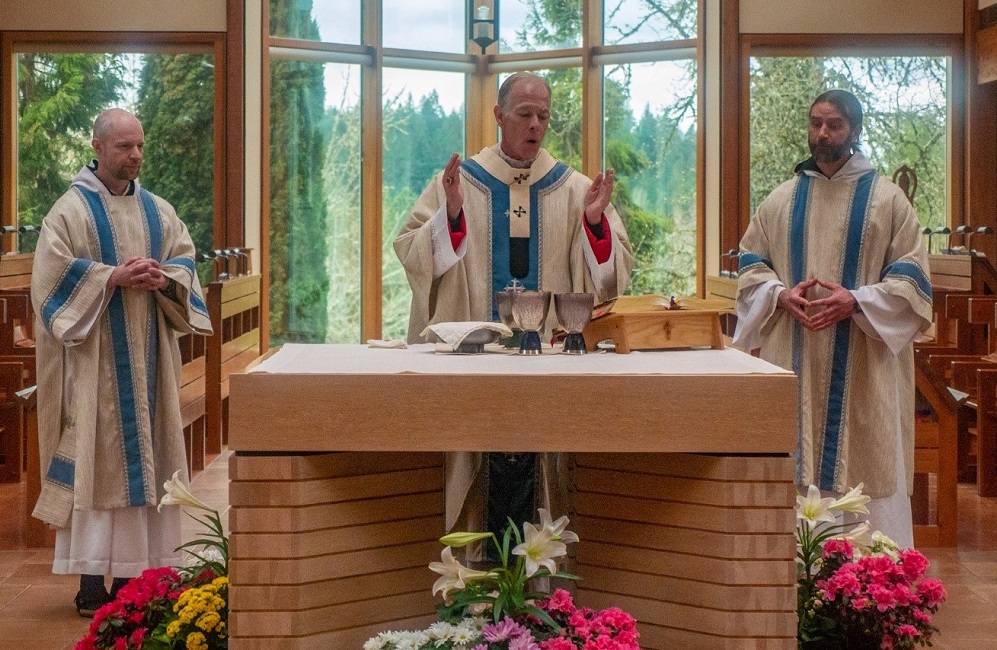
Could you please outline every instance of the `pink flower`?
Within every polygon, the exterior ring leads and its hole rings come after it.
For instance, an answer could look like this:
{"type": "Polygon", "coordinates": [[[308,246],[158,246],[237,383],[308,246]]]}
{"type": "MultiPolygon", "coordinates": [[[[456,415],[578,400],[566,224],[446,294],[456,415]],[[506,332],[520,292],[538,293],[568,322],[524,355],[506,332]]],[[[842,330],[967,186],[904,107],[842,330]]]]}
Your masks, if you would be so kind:
{"type": "Polygon", "coordinates": [[[945,600],[947,594],[940,581],[929,578],[923,580],[919,583],[917,588],[918,594],[924,598],[926,607],[933,608],[945,600]]]}
{"type": "Polygon", "coordinates": [[[915,549],[900,551],[900,562],[907,577],[911,580],[915,580],[923,575],[930,563],[925,556],[915,549]]]}
{"type": "Polygon", "coordinates": [[[907,624],[899,626],[895,631],[897,636],[901,636],[916,637],[921,635],[917,628],[912,625],[907,624]]]}
{"type": "Polygon", "coordinates": [[[841,538],[832,538],[825,542],[822,549],[822,557],[825,559],[833,555],[840,555],[850,560],[853,556],[853,546],[848,540],[841,538]]]}
{"type": "Polygon", "coordinates": [[[541,642],[540,646],[542,650],[578,650],[574,643],[562,637],[556,637],[541,642]]]}
{"type": "Polygon", "coordinates": [[[563,612],[569,614],[576,612],[576,607],[569,592],[563,589],[556,589],[550,598],[543,607],[547,611],[563,612]]]}
{"type": "Polygon", "coordinates": [[[512,619],[507,617],[495,624],[485,626],[482,630],[482,636],[485,640],[493,643],[511,640],[519,637],[528,631],[512,619]]]}

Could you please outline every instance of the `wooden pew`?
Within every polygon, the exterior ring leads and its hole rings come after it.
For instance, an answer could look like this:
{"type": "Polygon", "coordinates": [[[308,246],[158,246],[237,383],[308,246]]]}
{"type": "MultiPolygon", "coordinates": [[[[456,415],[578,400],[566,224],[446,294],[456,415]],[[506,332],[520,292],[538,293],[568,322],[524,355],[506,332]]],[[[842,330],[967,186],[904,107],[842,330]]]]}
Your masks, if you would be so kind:
{"type": "Polygon", "coordinates": [[[918,392],[930,407],[932,414],[931,419],[916,419],[915,424],[914,491],[912,498],[912,511],[914,522],[914,542],[916,547],[954,547],[957,543],[957,445],[959,405],[931,369],[923,355],[915,354],[915,384],[918,392]],[[934,518],[931,514],[929,493],[930,474],[935,476],[936,493],[934,518]]]}
{"type": "Polygon", "coordinates": [[[206,297],[213,333],[207,340],[206,365],[206,389],[205,401],[207,421],[206,452],[209,457],[220,453],[228,442],[228,411],[229,377],[234,373],[242,373],[250,363],[261,355],[263,347],[260,337],[261,314],[261,275],[247,275],[223,281],[215,281],[209,285],[206,297]]]}
{"type": "Polygon", "coordinates": [[[974,449],[976,460],[978,493],[982,496],[997,496],[997,368],[988,369],[982,368],[977,371],[978,377],[978,392],[976,432],[974,449]]]}
{"type": "Polygon", "coordinates": [[[206,413],[205,406],[206,384],[206,337],[198,334],[183,334],[178,339],[181,357],[180,408],[188,466],[191,477],[206,467],[205,451],[206,413]]]}

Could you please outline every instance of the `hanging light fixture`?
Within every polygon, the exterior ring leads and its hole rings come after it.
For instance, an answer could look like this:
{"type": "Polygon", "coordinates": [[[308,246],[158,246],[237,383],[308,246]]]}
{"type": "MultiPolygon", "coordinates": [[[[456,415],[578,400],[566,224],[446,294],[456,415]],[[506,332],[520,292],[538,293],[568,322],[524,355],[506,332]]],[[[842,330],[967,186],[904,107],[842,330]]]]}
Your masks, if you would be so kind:
{"type": "Polygon", "coordinates": [[[471,41],[480,46],[482,54],[485,54],[487,47],[495,43],[498,37],[498,0],[468,0],[468,33],[471,41]]]}

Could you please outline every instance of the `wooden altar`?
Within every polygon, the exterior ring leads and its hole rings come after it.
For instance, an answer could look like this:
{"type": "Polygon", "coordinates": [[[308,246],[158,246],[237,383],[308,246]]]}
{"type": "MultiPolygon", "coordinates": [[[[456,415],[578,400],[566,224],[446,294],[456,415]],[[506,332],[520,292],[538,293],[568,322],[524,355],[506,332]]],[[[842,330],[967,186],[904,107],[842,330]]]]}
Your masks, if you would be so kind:
{"type": "Polygon", "coordinates": [[[793,460],[796,413],[796,377],[734,349],[575,356],[438,355],[430,349],[376,350],[355,346],[287,346],[249,373],[231,377],[230,488],[231,566],[230,628],[232,649],[356,649],[379,630],[423,628],[436,617],[429,562],[439,560],[443,530],[443,451],[574,451],[572,530],[577,531],[578,602],[591,607],[621,606],[638,618],[642,648],[795,648],[796,620],[793,460]],[[412,365],[377,369],[377,365],[409,360],[412,365]]]}

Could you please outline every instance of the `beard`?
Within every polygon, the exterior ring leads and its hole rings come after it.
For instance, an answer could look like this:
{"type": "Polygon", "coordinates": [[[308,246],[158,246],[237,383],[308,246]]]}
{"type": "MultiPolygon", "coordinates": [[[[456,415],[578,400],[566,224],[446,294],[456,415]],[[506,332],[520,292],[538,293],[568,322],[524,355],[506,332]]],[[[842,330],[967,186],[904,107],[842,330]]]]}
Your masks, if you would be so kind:
{"type": "Polygon", "coordinates": [[[829,144],[819,144],[811,139],[808,143],[810,151],[816,162],[825,164],[837,162],[848,157],[851,152],[851,143],[847,142],[837,146],[829,144]]]}

